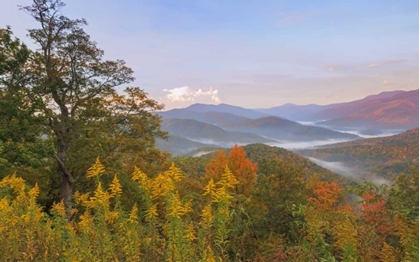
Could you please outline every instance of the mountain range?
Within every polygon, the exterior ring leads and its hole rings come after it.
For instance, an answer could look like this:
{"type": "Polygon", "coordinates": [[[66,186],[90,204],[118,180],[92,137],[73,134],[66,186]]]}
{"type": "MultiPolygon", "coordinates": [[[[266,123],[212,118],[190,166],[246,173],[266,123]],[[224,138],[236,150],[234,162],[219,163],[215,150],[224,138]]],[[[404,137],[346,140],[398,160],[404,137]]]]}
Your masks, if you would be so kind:
{"type": "Polygon", "coordinates": [[[324,144],[355,140],[361,138],[358,134],[374,136],[384,133],[399,133],[419,126],[419,89],[410,91],[394,91],[371,95],[359,100],[349,102],[326,105],[300,105],[288,104],[267,109],[250,109],[224,104],[215,105],[207,104],[194,104],[189,107],[160,112],[155,112],[163,118],[162,129],[170,134],[169,141],[158,140],[158,147],[176,155],[184,154],[202,147],[229,147],[235,144],[244,145],[254,143],[262,143],[286,147],[292,142],[324,144]]]}
{"type": "Polygon", "coordinates": [[[310,121],[322,126],[334,129],[345,130],[359,130],[365,133],[379,132],[379,130],[399,130],[401,131],[419,127],[419,89],[410,91],[391,91],[369,96],[362,99],[350,102],[326,105],[298,105],[288,104],[268,109],[258,109],[259,112],[286,118],[296,121],[310,121]]]}

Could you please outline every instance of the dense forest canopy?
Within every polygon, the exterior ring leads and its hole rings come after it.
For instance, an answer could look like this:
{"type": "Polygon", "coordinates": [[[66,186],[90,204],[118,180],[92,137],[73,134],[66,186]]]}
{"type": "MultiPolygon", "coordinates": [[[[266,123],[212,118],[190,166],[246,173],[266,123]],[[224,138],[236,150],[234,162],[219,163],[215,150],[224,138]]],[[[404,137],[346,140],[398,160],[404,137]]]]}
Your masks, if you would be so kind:
{"type": "Polygon", "coordinates": [[[332,148],[320,149],[309,153],[339,157],[346,153],[360,155],[357,160],[382,158],[406,161],[410,164],[392,176],[392,185],[356,184],[286,149],[259,144],[234,147],[228,150],[206,149],[210,154],[198,157],[171,157],[155,148],[155,139],[168,137],[161,129],[161,118],[151,112],[164,108],[138,87],[127,87],[124,94],[117,93],[116,87],[129,85],[134,79],[132,70],[121,60],[111,61],[104,60],[104,53],[83,29],[88,23],[83,19],[71,19],[61,15],[65,4],[59,0],[34,0],[32,5],[20,8],[36,21],[38,28],[28,30],[29,36],[37,47],[33,50],[15,37],[11,27],[0,29],[0,234],[4,240],[0,250],[0,261],[335,261],[418,261],[418,223],[419,187],[418,154],[412,153],[412,146],[402,150],[400,144],[418,142],[418,129],[398,137],[401,141],[389,138],[379,141],[380,152],[370,145],[354,143],[350,150],[332,148]]]}

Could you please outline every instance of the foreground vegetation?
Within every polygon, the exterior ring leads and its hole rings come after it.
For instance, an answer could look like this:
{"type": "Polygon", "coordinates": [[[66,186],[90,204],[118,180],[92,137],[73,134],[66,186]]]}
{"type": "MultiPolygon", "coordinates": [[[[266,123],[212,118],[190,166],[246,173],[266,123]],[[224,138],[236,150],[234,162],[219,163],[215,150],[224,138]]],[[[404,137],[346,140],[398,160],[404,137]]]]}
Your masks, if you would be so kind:
{"type": "Polygon", "coordinates": [[[304,173],[274,160],[258,168],[267,174],[256,175],[256,165],[247,159],[242,147],[234,147],[227,156],[221,151],[213,157],[207,165],[205,175],[199,183],[185,175],[173,164],[165,171],[151,178],[136,167],[130,178],[137,188],[137,199],[130,209],[122,203],[125,193],[119,177],[108,172],[98,159],[86,173],[86,178],[95,184],[97,188],[92,192],[75,192],[71,221],[67,220],[63,202],[58,202],[46,213],[36,200],[40,192],[38,185],[29,188],[23,179],[13,175],[3,178],[0,184],[0,231],[4,244],[0,246],[0,260],[5,261],[118,261],[329,261],[418,261],[418,170],[400,175],[389,191],[385,186],[377,187],[368,183],[355,187],[352,193],[359,196],[360,201],[348,201],[349,192],[336,183],[321,180],[315,175],[308,178],[301,177],[304,173]]]}

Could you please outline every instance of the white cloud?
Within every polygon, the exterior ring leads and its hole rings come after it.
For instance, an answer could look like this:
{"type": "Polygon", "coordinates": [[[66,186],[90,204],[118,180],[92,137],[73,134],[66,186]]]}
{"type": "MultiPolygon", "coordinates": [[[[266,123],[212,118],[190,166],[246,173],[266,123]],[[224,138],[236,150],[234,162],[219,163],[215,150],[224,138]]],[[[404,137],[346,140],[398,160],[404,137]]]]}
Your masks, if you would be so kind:
{"type": "Polygon", "coordinates": [[[208,90],[202,89],[195,90],[187,86],[182,86],[184,87],[179,87],[171,89],[164,89],[163,91],[168,93],[166,96],[169,101],[174,102],[184,102],[188,101],[193,102],[206,102],[219,103],[222,101],[221,100],[218,96],[218,90],[213,90],[213,88],[209,88],[208,90]]]}

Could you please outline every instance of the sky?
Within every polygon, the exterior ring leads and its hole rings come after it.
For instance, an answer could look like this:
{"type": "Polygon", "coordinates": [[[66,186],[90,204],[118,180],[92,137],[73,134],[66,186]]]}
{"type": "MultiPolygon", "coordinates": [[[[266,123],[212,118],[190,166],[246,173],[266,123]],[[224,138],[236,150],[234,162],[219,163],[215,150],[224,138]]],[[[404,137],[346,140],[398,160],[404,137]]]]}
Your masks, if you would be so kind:
{"type": "MultiPolygon", "coordinates": [[[[165,109],[180,108],[195,103],[223,103],[250,108],[268,108],[288,103],[301,104],[326,104],[351,101],[373,94],[393,90],[411,90],[419,88],[419,2],[415,0],[398,0],[307,1],[295,0],[290,1],[272,0],[259,1],[247,0],[237,1],[161,0],[67,0],[62,13],[72,19],[85,18],[90,25],[84,29],[105,53],[105,59],[123,59],[134,71],[135,81],[130,85],[142,88],[153,98],[166,105],[165,109]]],[[[35,21],[16,6],[32,4],[30,0],[0,0],[0,27],[11,26],[15,35],[30,44],[31,40],[26,37],[26,29],[38,27],[35,21]]]]}

